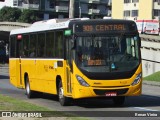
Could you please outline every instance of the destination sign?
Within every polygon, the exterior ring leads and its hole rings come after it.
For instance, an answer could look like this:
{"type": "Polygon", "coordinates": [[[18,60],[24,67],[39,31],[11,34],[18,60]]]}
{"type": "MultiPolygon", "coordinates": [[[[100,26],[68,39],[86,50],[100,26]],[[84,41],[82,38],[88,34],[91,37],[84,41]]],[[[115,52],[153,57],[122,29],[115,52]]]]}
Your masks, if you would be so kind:
{"type": "Polygon", "coordinates": [[[110,24],[108,25],[83,25],[83,32],[87,32],[98,31],[96,32],[110,31],[110,30],[113,31],[111,30],[116,31],[125,31],[126,30],[125,25],[121,24],[113,24],[115,25],[110,24]]]}
{"type": "Polygon", "coordinates": [[[125,24],[121,23],[113,24],[112,23],[108,24],[103,23],[101,24],[80,24],[75,26],[75,32],[85,32],[89,33],[94,32],[105,32],[118,31],[116,32],[125,31],[135,31],[136,29],[136,27],[131,24],[125,24]]]}

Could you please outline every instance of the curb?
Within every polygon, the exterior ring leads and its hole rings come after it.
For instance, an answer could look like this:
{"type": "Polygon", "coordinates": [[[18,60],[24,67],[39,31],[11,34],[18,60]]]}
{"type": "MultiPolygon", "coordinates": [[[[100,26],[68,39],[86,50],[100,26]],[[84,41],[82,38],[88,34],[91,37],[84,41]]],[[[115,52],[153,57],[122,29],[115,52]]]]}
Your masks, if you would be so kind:
{"type": "Polygon", "coordinates": [[[146,85],[156,86],[160,87],[160,82],[152,81],[143,81],[143,84],[146,85]]]}

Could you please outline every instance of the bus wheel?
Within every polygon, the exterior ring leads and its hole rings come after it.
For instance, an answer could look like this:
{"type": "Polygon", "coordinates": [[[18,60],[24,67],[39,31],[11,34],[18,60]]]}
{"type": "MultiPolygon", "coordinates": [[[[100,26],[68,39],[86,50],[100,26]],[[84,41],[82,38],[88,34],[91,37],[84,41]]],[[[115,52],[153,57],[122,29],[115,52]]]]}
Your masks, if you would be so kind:
{"type": "Polygon", "coordinates": [[[69,101],[70,102],[68,97],[66,97],[64,96],[64,92],[62,84],[62,82],[60,82],[59,85],[58,95],[60,104],[63,106],[65,106],[69,105],[69,101]]]}
{"type": "Polygon", "coordinates": [[[34,94],[34,90],[33,92],[30,88],[29,79],[30,78],[26,77],[26,85],[25,83],[26,94],[28,98],[33,98],[34,94]]]}
{"type": "Polygon", "coordinates": [[[113,100],[115,106],[122,106],[124,104],[125,100],[125,96],[117,96],[119,97],[114,97],[113,100]]]}

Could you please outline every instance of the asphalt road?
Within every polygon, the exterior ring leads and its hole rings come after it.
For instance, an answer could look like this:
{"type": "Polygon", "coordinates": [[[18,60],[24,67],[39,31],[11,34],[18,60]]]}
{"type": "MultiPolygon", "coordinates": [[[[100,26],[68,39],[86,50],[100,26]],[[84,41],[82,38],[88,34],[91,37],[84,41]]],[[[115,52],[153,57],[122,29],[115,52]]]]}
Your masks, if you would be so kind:
{"type": "Polygon", "coordinates": [[[115,107],[112,102],[111,100],[93,99],[88,100],[76,101],[72,105],[63,107],[59,104],[57,97],[52,95],[44,94],[36,98],[30,99],[27,98],[25,94],[25,90],[19,89],[16,88],[9,83],[9,79],[8,74],[7,72],[0,72],[0,94],[3,94],[9,96],[26,101],[32,103],[49,108],[49,109],[59,111],[67,111],[72,113],[72,112],[81,116],[93,117],[95,119],[102,120],[106,120],[106,116],[109,115],[112,117],[107,117],[107,119],[116,120],[114,119],[122,120],[129,119],[127,118],[122,117],[124,116],[129,117],[130,120],[134,119],[149,120],[151,119],[160,120],[160,116],[156,117],[138,117],[133,115],[137,115],[135,114],[142,115],[144,111],[144,113],[151,113],[156,114],[158,110],[159,113],[160,111],[160,86],[149,85],[143,84],[143,93],[141,96],[131,97],[127,97],[124,106],[120,107],[115,107]]]}

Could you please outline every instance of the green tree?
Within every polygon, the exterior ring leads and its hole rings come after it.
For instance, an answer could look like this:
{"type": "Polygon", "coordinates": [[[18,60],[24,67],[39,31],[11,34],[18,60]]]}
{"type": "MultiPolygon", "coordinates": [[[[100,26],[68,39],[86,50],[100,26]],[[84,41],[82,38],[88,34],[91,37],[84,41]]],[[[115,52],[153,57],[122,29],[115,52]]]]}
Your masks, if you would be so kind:
{"type": "Polygon", "coordinates": [[[18,21],[21,22],[28,23],[32,23],[36,21],[39,21],[41,19],[38,17],[38,13],[37,15],[36,12],[32,10],[26,9],[25,8],[22,12],[22,13],[18,21]]]}
{"type": "Polygon", "coordinates": [[[4,7],[0,10],[0,21],[16,22],[19,18],[21,15],[21,10],[17,8],[7,7],[6,6],[4,7]]]}

